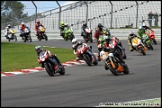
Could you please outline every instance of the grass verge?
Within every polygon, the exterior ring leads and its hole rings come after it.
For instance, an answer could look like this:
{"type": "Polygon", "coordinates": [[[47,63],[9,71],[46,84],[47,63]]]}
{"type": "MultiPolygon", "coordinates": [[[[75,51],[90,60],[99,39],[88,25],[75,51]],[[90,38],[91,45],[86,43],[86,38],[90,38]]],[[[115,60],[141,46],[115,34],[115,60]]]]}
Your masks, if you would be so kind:
{"type": "MultiPolygon", "coordinates": [[[[40,65],[37,60],[37,55],[35,51],[35,45],[27,44],[12,43],[6,42],[1,42],[1,72],[5,72],[17,70],[31,68],[40,66],[40,65]]],[[[58,48],[54,48],[44,47],[47,49],[51,51],[51,53],[56,54],[60,61],[62,62],[71,61],[69,60],[74,60],[76,57],[76,55],[74,55],[72,49],[58,48]]]]}

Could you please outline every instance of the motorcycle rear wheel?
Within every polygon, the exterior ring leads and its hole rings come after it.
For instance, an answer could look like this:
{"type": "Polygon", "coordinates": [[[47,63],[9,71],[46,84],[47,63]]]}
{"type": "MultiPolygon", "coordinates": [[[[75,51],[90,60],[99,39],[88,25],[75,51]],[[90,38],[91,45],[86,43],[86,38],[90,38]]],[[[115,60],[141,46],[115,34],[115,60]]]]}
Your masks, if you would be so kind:
{"type": "Polygon", "coordinates": [[[44,35],[46,42],[48,39],[47,35],[45,33],[44,35]]]}
{"type": "Polygon", "coordinates": [[[149,46],[152,51],[153,49],[153,47],[151,43],[149,43],[149,46]]]}
{"type": "Polygon", "coordinates": [[[60,72],[59,73],[60,75],[64,75],[65,73],[65,69],[63,65],[61,63],[61,67],[62,67],[60,72]]]}
{"type": "Polygon", "coordinates": [[[123,73],[125,74],[129,74],[129,69],[127,65],[125,64],[123,65],[124,69],[123,73]]]}
{"type": "Polygon", "coordinates": [[[154,40],[152,40],[155,45],[157,44],[157,42],[155,38],[152,39],[154,40]]]}

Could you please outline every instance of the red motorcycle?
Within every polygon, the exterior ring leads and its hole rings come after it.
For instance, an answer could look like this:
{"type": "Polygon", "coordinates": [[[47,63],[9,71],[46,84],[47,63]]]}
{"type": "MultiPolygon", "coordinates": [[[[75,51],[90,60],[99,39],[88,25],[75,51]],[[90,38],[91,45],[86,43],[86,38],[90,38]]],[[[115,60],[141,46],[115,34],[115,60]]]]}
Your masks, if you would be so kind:
{"type": "Polygon", "coordinates": [[[83,37],[86,43],[89,41],[92,43],[93,42],[92,33],[92,28],[91,30],[88,26],[87,28],[85,28],[84,36],[83,37]]]}
{"type": "Polygon", "coordinates": [[[111,49],[112,47],[115,51],[116,52],[120,55],[121,55],[122,58],[125,59],[127,58],[125,51],[126,50],[122,47],[122,43],[118,41],[120,40],[118,39],[114,36],[110,39],[113,39],[109,42],[111,43],[109,45],[111,49]]]}
{"type": "Polygon", "coordinates": [[[151,41],[153,44],[157,44],[157,42],[155,38],[155,34],[153,30],[147,30],[146,33],[149,37],[151,41]]]}
{"type": "Polygon", "coordinates": [[[84,44],[80,45],[79,45],[77,49],[77,54],[80,58],[86,62],[88,66],[92,66],[92,64],[97,65],[98,64],[98,60],[97,60],[95,55],[91,52],[88,46],[84,44]]]}
{"type": "Polygon", "coordinates": [[[62,64],[58,64],[58,62],[53,58],[49,55],[47,51],[44,51],[40,53],[38,62],[40,63],[44,63],[44,65],[45,69],[49,76],[54,76],[54,74],[59,73],[60,75],[64,75],[65,73],[65,69],[63,65],[62,64]]]}

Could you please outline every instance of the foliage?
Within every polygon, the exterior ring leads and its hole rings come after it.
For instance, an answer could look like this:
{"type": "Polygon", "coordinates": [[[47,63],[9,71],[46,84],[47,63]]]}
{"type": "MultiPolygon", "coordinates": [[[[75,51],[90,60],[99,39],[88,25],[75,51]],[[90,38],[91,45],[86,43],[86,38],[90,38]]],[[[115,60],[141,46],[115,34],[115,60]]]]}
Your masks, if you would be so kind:
{"type": "Polygon", "coordinates": [[[16,20],[17,21],[21,18],[27,17],[28,16],[26,12],[26,14],[23,13],[23,11],[25,7],[21,2],[17,1],[1,1],[1,23],[12,22],[12,26],[14,26],[16,24],[16,20]]]}

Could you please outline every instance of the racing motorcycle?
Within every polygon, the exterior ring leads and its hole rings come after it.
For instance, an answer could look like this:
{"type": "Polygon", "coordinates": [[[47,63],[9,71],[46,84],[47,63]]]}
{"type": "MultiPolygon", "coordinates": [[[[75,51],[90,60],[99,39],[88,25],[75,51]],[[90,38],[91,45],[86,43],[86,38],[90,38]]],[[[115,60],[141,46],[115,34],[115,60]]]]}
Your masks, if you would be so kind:
{"type": "Polygon", "coordinates": [[[45,28],[41,26],[39,26],[38,31],[38,37],[37,37],[40,42],[42,39],[45,39],[47,42],[48,38],[45,32],[45,28]]]}
{"type": "Polygon", "coordinates": [[[89,41],[92,43],[93,42],[92,33],[92,28],[91,30],[88,26],[87,28],[85,28],[84,36],[83,37],[86,43],[89,41]]]}
{"type": "Polygon", "coordinates": [[[149,51],[150,49],[153,50],[153,46],[149,37],[147,34],[143,34],[142,37],[142,39],[144,44],[148,49],[149,51]]]}
{"type": "Polygon", "coordinates": [[[42,63],[43,61],[45,69],[49,76],[53,76],[58,73],[61,75],[64,75],[65,73],[65,69],[63,65],[62,64],[58,64],[58,63],[54,58],[50,57],[50,56],[47,51],[42,51],[40,54],[39,59],[39,63],[42,63]]]}
{"type": "Polygon", "coordinates": [[[10,43],[10,40],[14,40],[17,41],[17,36],[15,35],[16,31],[13,29],[9,29],[9,32],[7,36],[6,35],[6,40],[7,38],[10,43]]]}
{"type": "Polygon", "coordinates": [[[64,30],[64,34],[63,38],[65,41],[70,40],[72,41],[75,37],[73,33],[73,29],[69,27],[65,27],[64,30]]]}
{"type": "Polygon", "coordinates": [[[152,44],[157,44],[157,42],[155,38],[155,34],[153,30],[148,30],[145,32],[149,37],[150,39],[152,44]]]}
{"type": "Polygon", "coordinates": [[[22,38],[24,41],[24,42],[28,41],[32,42],[32,37],[31,39],[30,31],[26,28],[25,27],[25,32],[23,34],[22,38]]]}
{"type": "Polygon", "coordinates": [[[80,58],[86,62],[88,66],[92,66],[92,64],[97,65],[98,64],[98,60],[97,60],[95,55],[91,52],[88,46],[84,44],[80,45],[79,45],[77,49],[77,54],[80,58]]]}
{"type": "Polygon", "coordinates": [[[135,37],[131,39],[133,48],[140,53],[143,53],[141,54],[146,55],[146,48],[144,44],[142,43],[141,39],[137,38],[139,37],[135,37]]]}
{"type": "Polygon", "coordinates": [[[100,59],[104,61],[105,63],[105,67],[104,65],[105,70],[106,70],[110,69],[111,73],[116,76],[117,76],[122,73],[127,74],[129,74],[129,69],[127,65],[120,62],[119,63],[119,59],[115,56],[113,52],[110,51],[109,53],[102,50],[100,53],[100,59]]]}
{"type": "Polygon", "coordinates": [[[125,59],[127,58],[127,56],[125,52],[125,48],[123,48],[122,44],[119,40],[119,39],[114,36],[112,36],[113,42],[114,40],[114,45],[119,48],[116,49],[119,49],[119,52],[122,53],[122,58],[125,59]]]}

